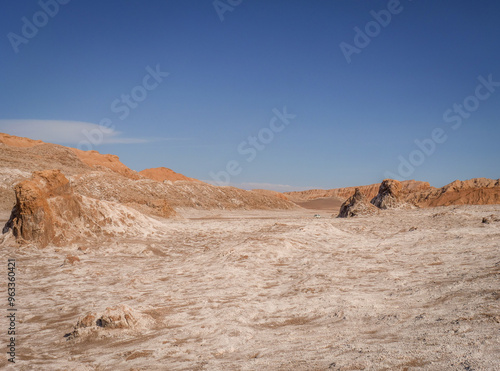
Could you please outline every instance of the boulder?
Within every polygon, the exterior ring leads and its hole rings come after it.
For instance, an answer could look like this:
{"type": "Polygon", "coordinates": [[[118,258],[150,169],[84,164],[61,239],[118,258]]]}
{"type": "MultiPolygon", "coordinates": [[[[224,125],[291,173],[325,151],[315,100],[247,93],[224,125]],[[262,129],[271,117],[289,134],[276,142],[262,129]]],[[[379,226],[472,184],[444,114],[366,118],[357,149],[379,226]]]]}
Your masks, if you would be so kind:
{"type": "Polygon", "coordinates": [[[482,223],[486,224],[490,224],[494,222],[499,222],[500,220],[500,218],[493,214],[490,215],[482,218],[482,223]]]}
{"type": "Polygon", "coordinates": [[[359,216],[364,215],[372,215],[378,213],[378,209],[373,205],[369,203],[365,195],[363,195],[359,189],[360,188],[356,188],[354,194],[343,203],[340,209],[340,211],[337,217],[342,218],[359,216]]]}
{"type": "Polygon", "coordinates": [[[66,334],[65,337],[69,340],[80,337],[92,335],[98,333],[104,336],[112,336],[117,330],[128,331],[137,331],[144,330],[150,327],[155,321],[149,316],[136,311],[124,304],[114,306],[106,308],[103,312],[99,313],[93,312],[89,312],[79,319],[74,327],[72,332],[66,334]]]}

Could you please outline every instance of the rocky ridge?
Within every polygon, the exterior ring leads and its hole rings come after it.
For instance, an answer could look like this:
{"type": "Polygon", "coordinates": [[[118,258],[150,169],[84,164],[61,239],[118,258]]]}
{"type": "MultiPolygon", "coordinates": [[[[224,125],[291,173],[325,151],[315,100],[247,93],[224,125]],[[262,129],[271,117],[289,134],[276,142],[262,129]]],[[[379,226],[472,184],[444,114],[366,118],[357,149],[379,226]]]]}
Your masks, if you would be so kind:
{"type": "Polygon", "coordinates": [[[170,169],[164,167],[155,168],[147,169],[140,171],[139,174],[146,178],[161,182],[167,181],[171,182],[180,181],[188,181],[202,183],[204,183],[196,179],[188,177],[182,174],[176,172],[170,169]]]}
{"type": "MultiPolygon", "coordinates": [[[[284,194],[292,200],[295,201],[304,201],[313,200],[319,198],[336,197],[344,200],[348,198],[354,193],[356,188],[359,188],[360,192],[364,194],[370,200],[377,196],[380,187],[380,183],[362,186],[338,188],[327,190],[316,189],[303,191],[285,192],[284,194]]],[[[411,180],[401,182],[403,191],[414,192],[434,188],[427,182],[411,180]]]]}
{"type": "Polygon", "coordinates": [[[0,134],[0,206],[3,213],[12,210],[8,222],[2,230],[6,233],[10,231],[19,243],[31,243],[43,247],[49,244],[60,245],[86,238],[121,235],[141,235],[149,233],[157,233],[155,227],[158,223],[154,217],[169,218],[177,214],[174,209],[205,209],[234,210],[293,209],[297,206],[283,197],[243,190],[232,187],[218,187],[189,178],[165,168],[156,171],[156,175],[176,174],[177,180],[153,180],[130,169],[120,162],[118,157],[113,155],[103,155],[95,151],[84,152],[76,149],[29,139],[0,134]]]}
{"type": "MultiPolygon", "coordinates": [[[[326,197],[336,197],[345,200],[353,194],[357,188],[369,199],[376,203],[380,204],[384,209],[384,203],[388,205],[395,202],[399,206],[406,205],[426,208],[431,207],[457,205],[483,205],[500,204],[500,179],[475,178],[463,181],[457,180],[440,188],[431,187],[427,182],[416,181],[412,180],[400,182],[391,179],[391,186],[387,189],[383,190],[384,195],[379,195],[381,185],[385,187],[389,185],[388,180],[384,180],[381,184],[374,184],[366,186],[341,188],[328,190],[311,190],[296,192],[288,192],[284,194],[295,202],[299,203],[305,200],[313,200],[326,197]]],[[[394,205],[388,207],[394,207],[394,205]]]]}
{"type": "MultiPolygon", "coordinates": [[[[157,232],[161,223],[125,205],[87,197],[76,192],[68,179],[58,170],[45,170],[38,172],[34,172],[32,178],[21,182],[15,186],[16,203],[12,210],[11,215],[2,232],[5,234],[12,233],[18,243],[30,243],[43,248],[49,244],[58,246],[65,245],[80,241],[102,237],[139,235],[157,232]]],[[[175,215],[175,211],[168,205],[164,205],[170,216],[175,215]]]]}

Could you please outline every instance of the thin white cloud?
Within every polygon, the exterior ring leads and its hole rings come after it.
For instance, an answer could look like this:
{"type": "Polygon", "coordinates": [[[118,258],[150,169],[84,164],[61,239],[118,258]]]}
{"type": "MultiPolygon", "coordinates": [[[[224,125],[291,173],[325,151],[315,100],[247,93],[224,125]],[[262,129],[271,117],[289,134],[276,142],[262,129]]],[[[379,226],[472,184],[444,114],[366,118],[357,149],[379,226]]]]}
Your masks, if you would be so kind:
{"type": "Polygon", "coordinates": [[[123,137],[121,132],[97,125],[92,123],[76,121],[50,120],[14,120],[6,119],[0,121],[0,132],[16,136],[27,137],[31,139],[41,140],[45,142],[68,144],[78,144],[82,142],[90,142],[95,145],[102,144],[130,144],[145,143],[160,140],[170,140],[170,138],[156,138],[152,139],[123,137]]]}

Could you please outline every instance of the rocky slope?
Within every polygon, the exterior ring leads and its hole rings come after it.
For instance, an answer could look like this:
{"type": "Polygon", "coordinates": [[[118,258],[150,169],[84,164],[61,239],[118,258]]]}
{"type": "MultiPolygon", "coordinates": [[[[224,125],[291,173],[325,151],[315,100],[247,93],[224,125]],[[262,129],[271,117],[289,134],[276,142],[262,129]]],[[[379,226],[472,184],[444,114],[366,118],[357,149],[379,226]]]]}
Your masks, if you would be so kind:
{"type": "Polygon", "coordinates": [[[467,204],[481,205],[500,204],[500,179],[495,180],[484,178],[477,178],[464,181],[457,180],[439,189],[434,188],[410,194],[406,197],[407,201],[415,204],[421,207],[430,207],[456,205],[469,205],[467,204]]]}
{"type": "Polygon", "coordinates": [[[58,169],[70,180],[76,191],[88,197],[127,204],[145,212],[161,216],[159,200],[166,200],[171,206],[188,208],[249,209],[288,209],[296,207],[284,197],[280,198],[273,195],[259,192],[246,191],[231,187],[216,187],[174,172],[168,168],[146,169],[139,173],[132,170],[119,161],[118,156],[101,154],[96,151],[84,151],[59,145],[46,143],[0,133],[0,195],[0,206],[11,208],[15,201],[12,186],[17,182],[30,178],[32,172],[50,169],[58,169]]]}
{"type": "Polygon", "coordinates": [[[149,179],[161,182],[168,181],[172,182],[179,181],[189,181],[203,183],[196,179],[188,177],[182,174],[176,172],[170,169],[164,167],[160,167],[156,168],[147,169],[140,171],[139,174],[149,179]]]}
{"type": "Polygon", "coordinates": [[[96,151],[84,151],[74,148],[44,142],[27,138],[18,137],[0,133],[0,166],[8,168],[12,168],[29,172],[56,168],[61,170],[64,174],[71,175],[87,172],[93,169],[98,169],[107,168],[126,177],[133,179],[139,179],[140,175],[120,162],[118,155],[102,154],[96,151]]]}
{"type": "MultiPolygon", "coordinates": [[[[30,243],[43,247],[49,244],[60,245],[72,243],[97,237],[127,236],[154,232],[154,227],[158,222],[124,205],[82,196],[76,192],[68,179],[58,170],[46,170],[34,173],[30,180],[24,180],[15,186],[16,203],[13,209],[9,220],[3,229],[3,234],[11,232],[19,243],[30,243]]],[[[166,204],[165,216],[171,216],[176,213],[166,204]]]]}
{"type": "Polygon", "coordinates": [[[284,200],[289,200],[289,198],[287,196],[280,192],[270,190],[260,189],[252,189],[252,192],[254,192],[269,196],[277,197],[284,200]]]}
{"type": "Polygon", "coordinates": [[[101,154],[96,151],[83,151],[78,149],[72,148],[68,148],[73,151],[82,162],[92,168],[106,168],[125,177],[136,180],[142,178],[137,172],[130,169],[122,163],[120,161],[118,156],[109,154],[101,154]]]}
{"type": "Polygon", "coordinates": [[[291,209],[297,206],[284,197],[243,190],[231,187],[216,187],[176,173],[166,168],[150,169],[140,173],[133,171],[119,161],[118,156],[101,154],[96,151],[85,151],[4,134],[0,134],[0,211],[4,214],[12,211],[6,230],[11,230],[18,241],[29,241],[42,246],[52,243],[56,244],[76,238],[73,228],[77,224],[84,234],[88,232],[93,235],[124,229],[140,233],[149,229],[144,226],[155,223],[143,218],[156,217],[168,218],[177,215],[173,208],[262,210],[267,209],[291,209]]]}
{"type": "MultiPolygon", "coordinates": [[[[378,194],[380,183],[374,184],[355,187],[335,188],[337,189],[323,190],[317,189],[311,190],[290,192],[286,192],[285,195],[294,201],[306,201],[319,198],[336,197],[343,200],[347,199],[354,193],[356,188],[359,188],[360,192],[366,196],[370,200],[378,194]]],[[[401,182],[403,191],[415,192],[432,188],[428,182],[417,181],[413,180],[409,180],[401,182]]]]}
{"type": "Polygon", "coordinates": [[[290,209],[296,207],[293,203],[276,197],[261,194],[232,187],[220,187],[200,182],[184,181],[178,181],[174,183],[164,182],[159,182],[144,178],[137,180],[128,179],[111,172],[92,172],[72,177],[72,182],[76,190],[82,194],[90,197],[117,202],[133,206],[143,205],[159,199],[167,200],[170,205],[175,208],[218,209],[222,210],[241,209],[247,210],[256,209],[290,209]]]}
{"type": "MultiPolygon", "coordinates": [[[[395,195],[390,195],[393,189],[397,194],[397,202],[400,206],[404,204],[422,207],[430,207],[456,205],[481,205],[500,204],[500,179],[475,178],[470,180],[462,181],[457,180],[443,187],[439,188],[431,187],[428,182],[416,181],[412,180],[400,182],[392,180],[386,180],[381,184],[374,184],[365,186],[341,188],[328,190],[312,190],[284,193],[289,199],[297,203],[329,197],[335,197],[344,200],[353,195],[356,188],[369,199],[378,206],[382,208],[387,208],[382,204],[395,201],[395,195]],[[380,188],[387,181],[393,182],[390,192],[388,188],[381,192],[389,192],[377,200],[379,194],[380,188]],[[395,182],[401,185],[395,188],[395,182]]],[[[394,205],[388,207],[391,208],[396,206],[394,205]]]]}

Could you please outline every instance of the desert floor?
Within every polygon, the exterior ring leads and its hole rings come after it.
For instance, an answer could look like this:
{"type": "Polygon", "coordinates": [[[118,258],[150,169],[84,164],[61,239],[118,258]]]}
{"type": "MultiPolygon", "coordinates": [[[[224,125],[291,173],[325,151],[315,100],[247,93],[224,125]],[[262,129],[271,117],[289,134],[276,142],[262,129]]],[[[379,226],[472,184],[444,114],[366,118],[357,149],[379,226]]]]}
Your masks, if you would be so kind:
{"type": "MultiPolygon", "coordinates": [[[[99,242],[44,249],[4,246],[0,250],[7,278],[7,258],[17,258],[17,279],[18,329],[17,370],[413,370],[500,370],[500,222],[482,223],[482,218],[492,214],[500,219],[500,205],[386,211],[377,216],[346,219],[331,218],[331,212],[310,210],[229,212],[183,211],[183,218],[162,221],[153,234],[148,231],[136,238],[107,238],[99,242]],[[87,312],[98,312],[119,304],[125,304],[145,318],[136,329],[97,330],[75,338],[65,337],[87,312]],[[81,261],[71,264],[65,260],[67,256],[77,256],[81,261]],[[312,217],[318,211],[322,218],[312,217]]],[[[0,355],[0,367],[8,367],[5,352],[0,355]]],[[[2,315],[2,336],[6,342],[6,320],[2,315]]]]}

